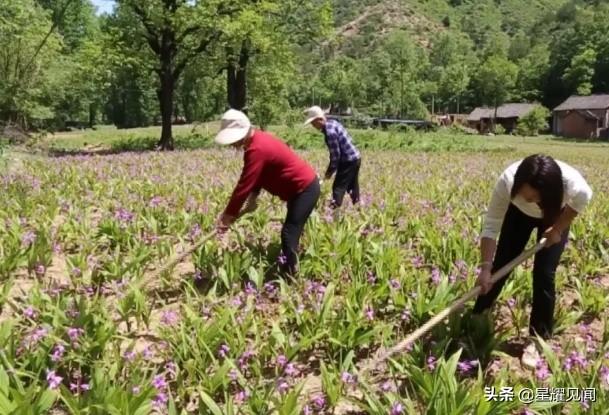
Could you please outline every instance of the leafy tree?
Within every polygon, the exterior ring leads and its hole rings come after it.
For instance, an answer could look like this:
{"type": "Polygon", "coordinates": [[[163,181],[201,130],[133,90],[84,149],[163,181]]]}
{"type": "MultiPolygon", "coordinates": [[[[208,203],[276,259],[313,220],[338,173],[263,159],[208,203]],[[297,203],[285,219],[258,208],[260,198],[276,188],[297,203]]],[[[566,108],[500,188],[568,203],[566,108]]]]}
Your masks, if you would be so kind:
{"type": "Polygon", "coordinates": [[[593,85],[592,84],[592,80],[594,76],[594,67],[597,57],[596,51],[590,48],[586,48],[572,58],[570,66],[568,67],[563,76],[564,81],[568,83],[579,95],[587,95],[591,93],[593,85]]]}
{"type": "Polygon", "coordinates": [[[529,55],[531,47],[531,40],[527,34],[520,30],[511,40],[509,48],[508,55],[509,59],[513,61],[517,61],[522,59],[529,55]]]}
{"type": "MultiPolygon", "coordinates": [[[[226,72],[226,84],[227,100],[229,107],[241,110],[247,105],[247,95],[248,65],[256,55],[268,53],[273,54],[277,57],[287,57],[288,55],[280,53],[274,53],[276,49],[285,49],[296,45],[307,44],[324,38],[328,33],[331,17],[328,0],[242,0],[247,12],[239,13],[225,30],[223,38],[225,56],[224,60],[225,65],[221,70],[226,72]]],[[[282,61],[274,61],[274,65],[283,65],[282,61]]],[[[264,58],[258,62],[268,62],[264,58]]],[[[291,62],[285,62],[288,68],[291,62]]]]}
{"type": "Polygon", "coordinates": [[[53,92],[50,88],[52,74],[50,68],[59,56],[61,48],[61,39],[53,30],[53,25],[49,17],[49,13],[32,0],[15,0],[8,6],[0,6],[0,37],[3,51],[0,55],[0,120],[16,122],[27,128],[32,119],[40,120],[53,118],[52,97],[53,92]]]}
{"type": "Polygon", "coordinates": [[[518,76],[513,95],[514,99],[520,101],[540,101],[543,97],[543,87],[546,81],[550,67],[550,55],[549,51],[545,45],[538,45],[529,50],[527,55],[517,60],[516,63],[518,67],[518,76]]]}
{"type": "MultiPolygon", "coordinates": [[[[229,24],[229,19],[237,14],[246,12],[239,1],[227,1],[217,0],[204,2],[181,0],[118,0],[119,7],[132,14],[139,23],[136,34],[144,39],[155,62],[153,67],[159,79],[159,86],[157,91],[162,122],[162,130],[159,145],[162,150],[171,150],[175,147],[172,132],[172,117],[174,110],[174,94],[178,81],[187,65],[198,55],[210,54],[222,34],[223,27],[229,24]]],[[[137,42],[132,42],[128,47],[138,46],[137,42]]]]}
{"type": "Polygon", "coordinates": [[[488,38],[501,31],[502,15],[494,0],[478,0],[480,1],[466,3],[462,8],[462,16],[460,26],[465,33],[469,35],[476,47],[480,48],[489,43],[488,38]]]}
{"type": "Polygon", "coordinates": [[[472,69],[475,65],[477,60],[473,50],[473,43],[465,36],[452,32],[447,32],[439,35],[434,41],[430,52],[430,78],[436,87],[437,100],[440,108],[447,110],[451,103],[455,102],[457,107],[457,111],[459,111],[459,103],[460,97],[464,94],[468,87],[470,82],[472,69]]]}
{"type": "Polygon", "coordinates": [[[426,54],[412,39],[407,33],[398,31],[390,35],[368,62],[368,70],[373,71],[376,80],[375,85],[379,90],[374,94],[377,98],[377,107],[383,114],[398,117],[408,116],[413,117],[426,117],[427,109],[421,98],[424,91],[423,75],[428,67],[428,60],[426,54]]]}
{"type": "Polygon", "coordinates": [[[76,50],[86,41],[96,36],[98,27],[94,7],[89,0],[36,0],[42,7],[51,12],[51,21],[57,26],[57,33],[61,35],[65,49],[69,52],[76,50]]]}
{"type": "Polygon", "coordinates": [[[477,80],[480,96],[483,102],[488,105],[492,105],[495,109],[493,120],[493,130],[494,126],[498,107],[505,103],[510,96],[515,85],[518,74],[518,67],[503,56],[490,56],[481,66],[477,75],[477,80]]]}

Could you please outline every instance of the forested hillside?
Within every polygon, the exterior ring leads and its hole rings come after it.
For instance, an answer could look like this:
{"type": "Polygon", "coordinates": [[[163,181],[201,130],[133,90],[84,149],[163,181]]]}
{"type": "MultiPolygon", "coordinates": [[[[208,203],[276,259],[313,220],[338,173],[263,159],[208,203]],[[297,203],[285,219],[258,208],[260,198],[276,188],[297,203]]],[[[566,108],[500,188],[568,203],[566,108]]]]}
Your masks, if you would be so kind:
{"type": "Polygon", "coordinates": [[[228,106],[246,107],[259,124],[291,120],[303,106],[316,102],[326,107],[333,105],[373,115],[427,117],[433,111],[464,112],[478,105],[493,105],[508,101],[538,101],[551,108],[573,93],[609,92],[609,2],[602,0],[359,0],[259,1],[237,0],[217,2],[117,0],[113,14],[97,16],[90,0],[17,0],[0,4],[0,39],[4,47],[0,57],[0,120],[17,122],[29,128],[61,128],[70,122],[115,124],[120,127],[135,127],[168,120],[171,115],[195,122],[214,118],[228,106]]]}

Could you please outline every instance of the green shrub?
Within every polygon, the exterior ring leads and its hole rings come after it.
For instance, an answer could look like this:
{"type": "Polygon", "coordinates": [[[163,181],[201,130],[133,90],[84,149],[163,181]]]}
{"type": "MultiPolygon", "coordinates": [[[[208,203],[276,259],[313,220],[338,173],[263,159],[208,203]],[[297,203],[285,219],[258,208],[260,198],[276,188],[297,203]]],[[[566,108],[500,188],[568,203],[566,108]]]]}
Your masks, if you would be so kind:
{"type": "Polygon", "coordinates": [[[516,132],[520,135],[525,136],[537,136],[539,132],[548,129],[548,124],[547,119],[550,114],[549,110],[545,107],[539,106],[532,111],[528,114],[519,120],[516,132]]]}

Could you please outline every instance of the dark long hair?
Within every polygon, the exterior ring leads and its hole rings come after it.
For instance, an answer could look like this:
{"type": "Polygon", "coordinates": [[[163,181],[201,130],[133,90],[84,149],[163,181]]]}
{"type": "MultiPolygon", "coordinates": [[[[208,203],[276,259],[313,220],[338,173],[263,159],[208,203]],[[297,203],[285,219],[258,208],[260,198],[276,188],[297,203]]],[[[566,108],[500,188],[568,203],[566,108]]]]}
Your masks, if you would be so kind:
{"type": "Polygon", "coordinates": [[[539,192],[540,198],[539,204],[544,216],[544,221],[547,226],[551,226],[556,220],[561,213],[564,190],[562,172],[559,166],[552,157],[541,154],[534,154],[524,159],[515,173],[514,182],[511,192],[512,199],[516,197],[524,184],[527,184],[539,192]]]}

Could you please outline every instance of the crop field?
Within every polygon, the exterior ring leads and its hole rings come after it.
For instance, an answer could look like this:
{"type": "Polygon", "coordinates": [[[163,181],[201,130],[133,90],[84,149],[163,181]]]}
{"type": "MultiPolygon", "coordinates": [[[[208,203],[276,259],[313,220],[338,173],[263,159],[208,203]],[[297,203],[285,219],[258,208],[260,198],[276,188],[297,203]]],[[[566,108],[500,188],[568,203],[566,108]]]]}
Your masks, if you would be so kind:
{"type": "MultiPolygon", "coordinates": [[[[340,217],[334,217],[327,205],[330,184],[325,182],[320,203],[307,225],[301,242],[300,275],[294,280],[280,279],[277,269],[283,203],[263,193],[260,209],[237,222],[225,238],[211,238],[164,276],[153,278],[170,257],[211,233],[243,166],[241,152],[213,149],[161,153],[151,152],[28,158],[3,172],[0,184],[0,299],[0,414],[295,414],[604,414],[609,412],[609,187],[607,168],[608,146],[549,142],[542,139],[493,138],[489,148],[471,146],[460,152],[435,147],[428,151],[364,150],[361,175],[362,203],[357,209],[347,201],[340,217]],[[470,317],[471,303],[407,350],[375,368],[373,376],[358,376],[358,369],[381,347],[391,347],[472,288],[475,284],[479,236],[483,215],[497,177],[510,162],[541,150],[580,169],[595,192],[586,212],[575,220],[557,275],[556,329],[534,371],[521,366],[519,356],[527,334],[532,289],[531,260],[515,270],[494,307],[493,322],[474,325],[470,317]],[[525,388],[577,388],[578,396],[570,393],[562,400],[523,402],[518,393],[525,388]],[[489,399],[491,389],[513,392],[489,399]]],[[[297,150],[321,172],[327,162],[327,151],[297,150]]]]}

